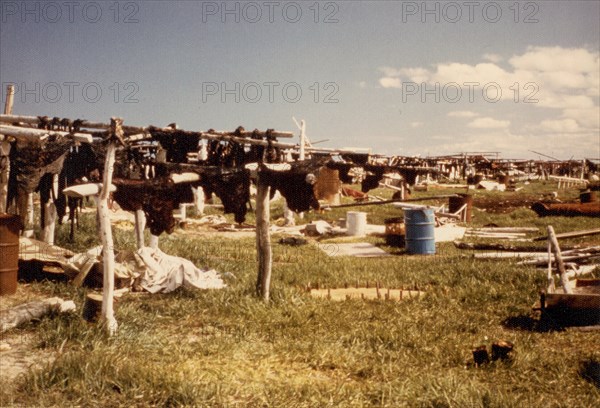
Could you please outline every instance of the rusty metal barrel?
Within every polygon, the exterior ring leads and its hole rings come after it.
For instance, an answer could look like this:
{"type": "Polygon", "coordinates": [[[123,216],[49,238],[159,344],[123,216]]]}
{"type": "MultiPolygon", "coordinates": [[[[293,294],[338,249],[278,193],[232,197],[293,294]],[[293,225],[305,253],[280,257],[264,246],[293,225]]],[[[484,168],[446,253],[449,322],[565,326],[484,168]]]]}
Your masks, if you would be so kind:
{"type": "Polygon", "coordinates": [[[19,234],[22,224],[19,216],[10,214],[0,213],[0,296],[5,295],[10,295],[16,293],[17,284],[19,249],[19,234]]]}

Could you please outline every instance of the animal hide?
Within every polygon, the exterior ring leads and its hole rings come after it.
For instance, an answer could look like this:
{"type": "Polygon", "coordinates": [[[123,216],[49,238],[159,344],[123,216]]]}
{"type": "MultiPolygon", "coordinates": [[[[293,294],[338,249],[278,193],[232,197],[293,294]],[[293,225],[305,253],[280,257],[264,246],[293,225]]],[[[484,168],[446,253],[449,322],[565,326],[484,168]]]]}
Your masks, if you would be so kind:
{"type": "Polygon", "coordinates": [[[288,208],[296,212],[302,212],[310,210],[311,208],[316,210],[320,208],[319,203],[314,193],[313,185],[315,181],[315,176],[306,170],[301,170],[295,169],[284,171],[273,171],[264,166],[260,168],[259,177],[259,182],[268,184],[273,191],[278,190],[287,201],[288,208]]]}

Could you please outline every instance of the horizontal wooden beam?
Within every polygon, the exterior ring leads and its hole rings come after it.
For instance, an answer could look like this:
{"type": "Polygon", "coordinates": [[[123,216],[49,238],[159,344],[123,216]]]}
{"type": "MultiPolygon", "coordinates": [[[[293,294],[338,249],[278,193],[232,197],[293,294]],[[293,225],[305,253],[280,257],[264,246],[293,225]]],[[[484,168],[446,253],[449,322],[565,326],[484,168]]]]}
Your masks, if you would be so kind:
{"type": "Polygon", "coordinates": [[[50,135],[56,135],[72,137],[74,141],[86,143],[92,143],[93,141],[92,135],[83,133],[76,133],[72,134],[68,132],[40,129],[16,127],[17,126],[0,125],[0,134],[13,137],[18,140],[25,140],[30,141],[43,140],[50,135]]]}
{"type": "MultiPolygon", "coordinates": [[[[80,198],[89,196],[98,195],[102,189],[102,183],[85,183],[87,184],[73,185],[62,190],[64,194],[69,197],[80,198]]],[[[116,185],[111,184],[108,192],[112,192],[116,191],[116,185]]]]}

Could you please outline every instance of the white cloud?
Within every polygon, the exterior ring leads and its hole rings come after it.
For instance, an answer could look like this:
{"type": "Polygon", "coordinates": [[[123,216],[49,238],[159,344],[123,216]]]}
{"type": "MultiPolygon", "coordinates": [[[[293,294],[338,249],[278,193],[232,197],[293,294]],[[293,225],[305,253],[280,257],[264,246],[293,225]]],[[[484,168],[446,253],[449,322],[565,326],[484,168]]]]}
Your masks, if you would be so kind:
{"type": "Polygon", "coordinates": [[[360,81],[358,84],[358,86],[362,89],[363,89],[367,87],[367,83],[364,81],[360,81]]]}
{"type": "Polygon", "coordinates": [[[470,111],[452,111],[447,114],[448,117],[468,118],[470,118],[478,116],[478,113],[470,111]]]}
{"type": "Polygon", "coordinates": [[[425,124],[422,122],[414,121],[416,122],[411,122],[410,125],[412,128],[418,128],[423,126],[425,124]]]}
{"type": "Polygon", "coordinates": [[[599,59],[598,54],[592,53],[585,49],[581,48],[543,47],[528,47],[527,52],[521,55],[511,57],[508,62],[516,69],[544,72],[563,71],[579,73],[589,73],[593,72],[598,73],[599,59]]]}
{"type": "Polygon", "coordinates": [[[573,119],[561,119],[557,120],[543,120],[540,124],[540,130],[555,133],[568,133],[579,132],[580,128],[577,122],[573,119]]]}
{"type": "Polygon", "coordinates": [[[412,82],[419,83],[427,82],[430,77],[430,73],[427,69],[423,68],[405,68],[399,71],[400,75],[409,78],[412,82]]]}
{"type": "Polygon", "coordinates": [[[485,53],[487,54],[483,54],[482,58],[485,60],[495,63],[502,61],[502,57],[500,55],[491,53],[485,53]]]}
{"type": "Polygon", "coordinates": [[[385,77],[384,77],[379,79],[379,84],[384,88],[401,88],[401,81],[399,78],[385,77]]]}
{"type": "Polygon", "coordinates": [[[595,106],[590,108],[576,109],[567,109],[563,110],[561,117],[566,118],[570,118],[575,120],[583,127],[592,130],[598,130],[600,127],[600,107],[595,106]]]}
{"type": "Polygon", "coordinates": [[[535,95],[531,94],[532,98],[537,100],[536,105],[543,107],[562,109],[588,109],[594,107],[595,105],[593,101],[589,96],[583,95],[571,95],[541,91],[535,95]]]}
{"type": "Polygon", "coordinates": [[[510,126],[510,121],[506,120],[499,120],[489,117],[483,117],[481,118],[477,118],[470,122],[467,126],[471,128],[484,129],[497,129],[506,128],[510,126]]]}
{"type": "Polygon", "coordinates": [[[384,66],[377,69],[387,77],[396,77],[402,75],[402,71],[395,68],[387,66],[384,66]]]}
{"type": "MultiPolygon", "coordinates": [[[[447,84],[453,83],[465,88],[474,87],[476,95],[481,95],[483,87],[488,84],[497,84],[501,89],[501,99],[507,101],[517,99],[521,102],[528,97],[539,100],[539,106],[563,109],[572,108],[586,108],[594,105],[589,97],[600,96],[600,54],[583,48],[541,47],[529,47],[524,54],[512,56],[509,61],[512,70],[504,69],[496,64],[497,54],[484,54],[484,59],[490,62],[483,62],[472,65],[459,62],[440,63],[429,69],[422,67],[405,67],[401,68],[383,67],[379,70],[385,73],[387,78],[397,78],[418,83],[425,82],[429,84],[439,83],[442,87],[447,84]],[[468,85],[474,83],[478,85],[468,85]]],[[[495,94],[491,89],[489,95],[492,100],[495,94]]]]}
{"type": "Polygon", "coordinates": [[[569,153],[582,155],[599,153],[600,131],[600,54],[596,49],[555,47],[528,47],[523,53],[509,57],[507,63],[500,66],[503,56],[491,53],[484,54],[479,62],[470,65],[457,60],[419,67],[386,67],[379,70],[387,75],[379,80],[382,86],[401,88],[403,82],[410,81],[420,84],[424,82],[428,89],[439,89],[442,96],[446,86],[451,90],[457,86],[462,88],[461,102],[473,103],[473,110],[457,110],[446,113],[447,118],[469,118],[464,134],[446,146],[449,151],[491,149],[506,152],[525,151],[529,149],[569,153]],[[506,115],[510,102],[513,106],[510,120],[481,117],[476,112],[483,104],[506,115]],[[500,104],[493,106],[498,89],[495,85],[483,92],[484,85],[497,84],[501,89],[500,104]],[[522,134],[516,135],[509,132],[510,127],[521,130],[522,134]]]}

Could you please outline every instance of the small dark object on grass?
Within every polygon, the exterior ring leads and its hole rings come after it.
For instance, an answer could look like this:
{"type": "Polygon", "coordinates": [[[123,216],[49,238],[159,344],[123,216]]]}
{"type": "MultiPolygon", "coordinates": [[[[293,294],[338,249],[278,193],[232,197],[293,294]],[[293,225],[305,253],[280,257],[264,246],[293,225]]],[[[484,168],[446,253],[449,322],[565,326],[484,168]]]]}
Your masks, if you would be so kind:
{"type": "Polygon", "coordinates": [[[297,237],[284,237],[279,240],[280,245],[281,244],[295,246],[300,246],[305,245],[309,242],[306,239],[297,237]]]}
{"type": "Polygon", "coordinates": [[[492,360],[506,360],[510,358],[509,352],[510,354],[514,347],[513,343],[502,340],[492,344],[492,351],[491,356],[492,360]]]}
{"type": "Polygon", "coordinates": [[[582,363],[580,368],[579,373],[582,377],[593,384],[598,388],[600,388],[600,361],[593,358],[590,359],[582,363]]]}
{"type": "Polygon", "coordinates": [[[473,356],[474,362],[476,367],[479,367],[481,365],[489,362],[489,356],[486,345],[482,345],[480,346],[479,346],[473,350],[473,356]]]}

